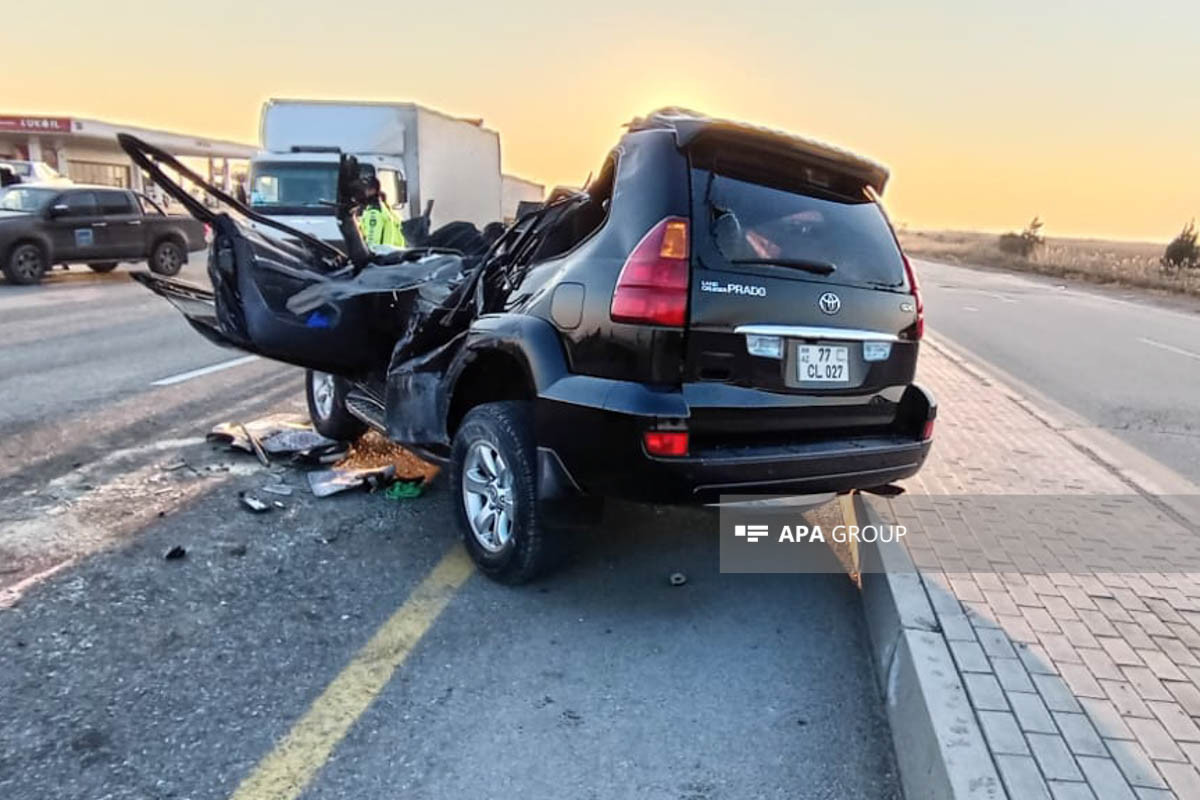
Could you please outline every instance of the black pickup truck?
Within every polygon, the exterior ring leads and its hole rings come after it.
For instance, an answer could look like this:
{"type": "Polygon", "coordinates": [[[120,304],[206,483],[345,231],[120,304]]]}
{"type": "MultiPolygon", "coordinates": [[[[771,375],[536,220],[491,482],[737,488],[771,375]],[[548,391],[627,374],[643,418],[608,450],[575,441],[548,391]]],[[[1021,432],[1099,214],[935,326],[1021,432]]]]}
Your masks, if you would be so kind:
{"type": "Polygon", "coordinates": [[[176,275],[187,261],[187,252],[206,248],[207,226],[191,217],[167,214],[146,196],[123,189],[102,186],[18,184],[0,190],[0,267],[10,284],[36,284],[54,264],[85,263],[96,272],[109,272],[123,261],[148,261],[152,271],[167,276],[176,275]]]}

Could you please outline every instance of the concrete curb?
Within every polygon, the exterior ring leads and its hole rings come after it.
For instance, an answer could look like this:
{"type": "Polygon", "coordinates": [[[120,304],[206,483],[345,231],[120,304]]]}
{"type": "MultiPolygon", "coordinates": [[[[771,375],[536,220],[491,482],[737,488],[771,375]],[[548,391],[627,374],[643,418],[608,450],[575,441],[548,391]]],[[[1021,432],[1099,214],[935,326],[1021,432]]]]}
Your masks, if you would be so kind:
{"type": "MultiPolygon", "coordinates": [[[[998,800],[1007,796],[926,591],[903,543],[879,542],[859,544],[863,603],[872,649],[872,654],[892,733],[903,791],[910,800],[998,800]]],[[[883,526],[885,519],[860,495],[854,495],[853,509],[858,521],[846,520],[850,524],[883,526]]]]}

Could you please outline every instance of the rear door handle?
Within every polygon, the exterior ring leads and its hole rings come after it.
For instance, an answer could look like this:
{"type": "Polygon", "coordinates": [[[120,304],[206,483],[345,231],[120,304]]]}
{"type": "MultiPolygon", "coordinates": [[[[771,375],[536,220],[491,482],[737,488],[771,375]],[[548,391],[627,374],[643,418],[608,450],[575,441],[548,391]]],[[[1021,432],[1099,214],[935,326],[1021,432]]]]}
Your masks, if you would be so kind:
{"type": "Polygon", "coordinates": [[[91,224],[92,227],[107,227],[108,223],[106,222],[96,222],[91,224]]]}
{"type": "Polygon", "coordinates": [[[140,220],[132,220],[127,222],[127,224],[132,225],[136,225],[140,226],[143,222],[140,220]]]}

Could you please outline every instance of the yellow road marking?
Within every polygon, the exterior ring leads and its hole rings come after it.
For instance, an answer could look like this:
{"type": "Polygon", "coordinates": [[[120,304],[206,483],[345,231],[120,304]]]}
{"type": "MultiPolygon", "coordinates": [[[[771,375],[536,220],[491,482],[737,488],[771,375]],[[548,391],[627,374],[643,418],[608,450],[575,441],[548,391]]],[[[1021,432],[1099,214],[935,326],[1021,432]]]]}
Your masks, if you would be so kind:
{"type": "Polygon", "coordinates": [[[285,736],[233,793],[230,800],[294,800],[318,772],[358,718],[363,714],[473,571],[470,559],[459,545],[445,556],[413,591],[404,604],[384,623],[285,736]]]}

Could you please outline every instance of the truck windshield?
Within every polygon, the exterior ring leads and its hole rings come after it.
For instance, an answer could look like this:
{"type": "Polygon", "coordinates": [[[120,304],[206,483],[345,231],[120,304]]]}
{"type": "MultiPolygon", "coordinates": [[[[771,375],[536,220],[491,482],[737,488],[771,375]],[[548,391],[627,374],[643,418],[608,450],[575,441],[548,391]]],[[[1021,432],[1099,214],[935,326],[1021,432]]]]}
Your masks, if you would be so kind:
{"type": "Polygon", "coordinates": [[[333,214],[337,194],[338,162],[289,162],[255,162],[251,168],[251,206],[267,213],[319,214],[333,214]]]}
{"type": "Polygon", "coordinates": [[[57,193],[56,190],[32,188],[10,187],[0,191],[0,210],[26,212],[35,212],[44,208],[57,193]]]}
{"type": "Polygon", "coordinates": [[[795,268],[835,283],[902,287],[906,281],[901,254],[881,209],[865,195],[860,199],[817,196],[788,188],[784,189],[710,172],[701,186],[707,185],[709,232],[719,253],[730,263],[748,265],[760,264],[795,268]]]}

